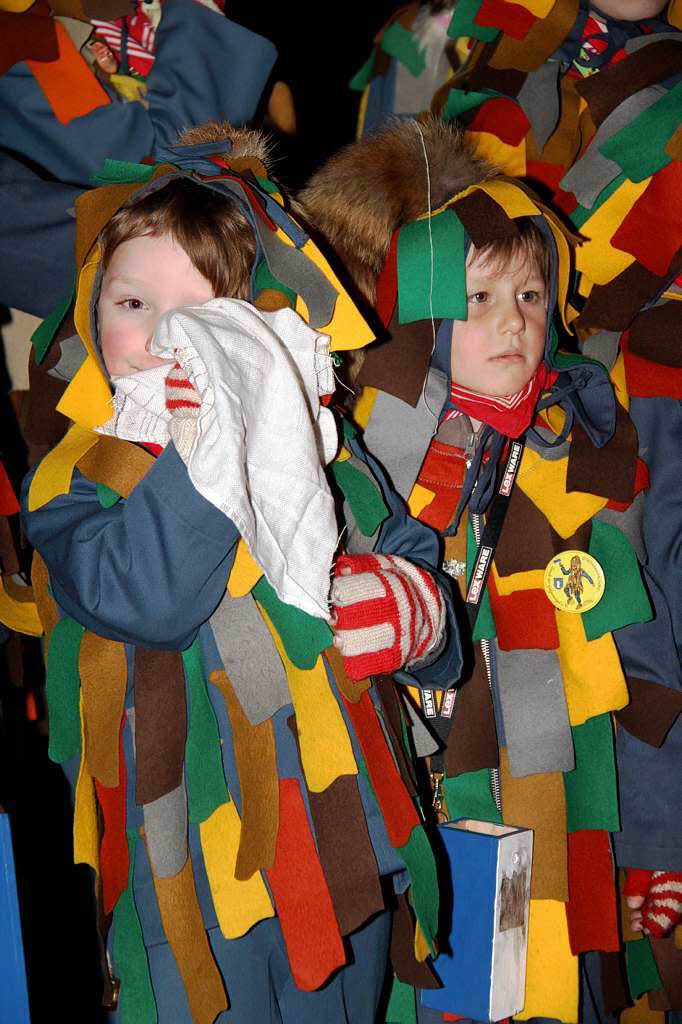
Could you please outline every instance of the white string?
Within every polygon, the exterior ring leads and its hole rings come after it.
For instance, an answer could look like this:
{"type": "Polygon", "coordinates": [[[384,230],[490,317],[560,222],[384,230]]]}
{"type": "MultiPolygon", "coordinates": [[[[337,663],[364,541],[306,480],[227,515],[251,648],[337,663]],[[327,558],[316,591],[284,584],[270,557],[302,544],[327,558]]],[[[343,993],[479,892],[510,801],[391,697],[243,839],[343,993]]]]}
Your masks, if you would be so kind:
{"type": "MultiPolygon", "coordinates": [[[[434,318],[433,305],[434,263],[434,250],[432,233],[431,188],[430,171],[427,152],[423,133],[418,122],[414,121],[415,126],[419,134],[423,152],[426,173],[427,189],[427,205],[430,254],[429,310],[432,329],[432,344],[431,355],[434,351],[436,342],[435,320],[434,318]]],[[[424,400],[428,411],[433,415],[437,430],[438,420],[438,412],[434,411],[428,404],[425,391],[426,379],[423,391],[424,400]]]]}

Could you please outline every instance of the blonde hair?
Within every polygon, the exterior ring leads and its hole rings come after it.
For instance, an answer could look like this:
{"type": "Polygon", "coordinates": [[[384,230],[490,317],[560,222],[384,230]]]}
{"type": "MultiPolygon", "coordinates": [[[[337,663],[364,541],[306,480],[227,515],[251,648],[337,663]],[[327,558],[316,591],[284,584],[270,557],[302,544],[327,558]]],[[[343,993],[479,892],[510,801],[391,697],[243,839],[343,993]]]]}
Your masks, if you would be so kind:
{"type": "Polygon", "coordinates": [[[467,266],[475,258],[480,259],[484,265],[502,268],[518,257],[536,267],[542,275],[545,287],[548,288],[550,281],[550,248],[547,240],[535,223],[527,217],[521,217],[514,220],[519,235],[510,236],[495,240],[479,248],[471,247],[467,260],[467,266]]]}

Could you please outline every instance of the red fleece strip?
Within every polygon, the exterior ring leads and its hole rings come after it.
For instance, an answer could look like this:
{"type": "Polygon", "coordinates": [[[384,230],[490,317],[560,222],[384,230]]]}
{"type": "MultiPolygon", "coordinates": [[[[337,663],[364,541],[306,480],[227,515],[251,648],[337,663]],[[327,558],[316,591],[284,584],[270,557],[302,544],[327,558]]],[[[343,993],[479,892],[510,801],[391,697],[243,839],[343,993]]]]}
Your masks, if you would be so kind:
{"type": "Polygon", "coordinates": [[[667,272],[671,262],[682,244],[682,161],[673,161],[654,175],[649,184],[611,239],[612,246],[632,255],[645,267],[658,276],[664,276],[667,272]]]}
{"type": "Polygon", "coordinates": [[[530,129],[530,123],[526,115],[518,103],[508,97],[496,97],[488,100],[478,109],[473,119],[468,126],[468,130],[474,132],[488,132],[494,135],[504,143],[515,146],[521,142],[530,129]]]}
{"type": "Polygon", "coordinates": [[[559,647],[559,639],[554,608],[542,589],[519,591],[510,595],[501,595],[496,591],[494,579],[491,573],[488,579],[488,587],[498,643],[502,650],[532,649],[553,650],[559,647]]]}
{"type": "Polygon", "coordinates": [[[568,874],[569,898],[566,908],[570,947],[573,954],[593,950],[616,952],[619,948],[618,918],[615,873],[608,832],[599,830],[580,830],[568,834],[568,874]]]}
{"type": "Polygon", "coordinates": [[[483,1],[473,21],[478,25],[497,28],[513,38],[520,40],[524,39],[533,25],[537,20],[533,14],[523,6],[507,2],[507,0],[483,0],[483,1]]]}
{"type": "Polygon", "coordinates": [[[10,516],[19,512],[19,505],[13,489],[3,465],[0,460],[0,515],[6,516],[10,516]]]}
{"type": "Polygon", "coordinates": [[[628,338],[628,331],[621,336],[620,345],[624,358],[627,392],[632,397],[668,397],[682,400],[682,372],[665,365],[647,360],[635,355],[629,351],[628,338]]]}
{"type": "Polygon", "coordinates": [[[369,694],[366,690],[358,702],[352,703],[343,698],[346,709],[361,747],[372,785],[386,825],[389,840],[394,848],[400,848],[406,844],[415,825],[419,824],[419,818],[408,792],[399,774],[387,743],[369,694]]]}
{"type": "Polygon", "coordinates": [[[123,742],[123,727],[125,716],[122,717],[119,738],[119,785],[114,788],[104,787],[99,781],[95,780],[96,793],[101,809],[104,822],[104,831],[100,848],[100,867],[103,895],[103,909],[105,915],[112,911],[121,893],[127,888],[129,869],[129,850],[126,835],[125,821],[126,811],[126,775],[123,742]]]}
{"type": "Polygon", "coordinates": [[[294,779],[279,779],[279,822],[274,863],[267,875],[279,918],[293,977],[298,988],[304,991],[312,991],[320,987],[334,970],[345,963],[345,953],[331,898],[316,849],[298,782],[294,779]]]}
{"type": "Polygon", "coordinates": [[[395,231],[392,236],[385,264],[383,269],[378,279],[375,305],[377,313],[385,327],[389,325],[393,315],[397,300],[397,252],[399,231],[395,231]]]}

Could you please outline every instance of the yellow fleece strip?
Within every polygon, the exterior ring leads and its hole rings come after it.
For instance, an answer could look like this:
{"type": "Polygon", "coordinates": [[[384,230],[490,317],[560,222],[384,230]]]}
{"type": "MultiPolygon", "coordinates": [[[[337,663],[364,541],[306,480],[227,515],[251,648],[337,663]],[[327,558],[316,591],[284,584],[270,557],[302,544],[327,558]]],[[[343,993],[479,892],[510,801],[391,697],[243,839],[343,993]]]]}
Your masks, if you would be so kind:
{"type": "Polygon", "coordinates": [[[322,657],[318,656],[315,666],[309,670],[299,668],[290,661],[279,636],[263,608],[259,604],[259,609],[270,631],[279,654],[284,664],[295,713],[303,771],[310,792],[322,792],[342,775],[357,775],[358,770],[347,728],[335,697],[330,687],[322,657]]]}
{"type": "Polygon", "coordinates": [[[245,541],[241,537],[238,543],[234,562],[229,577],[227,587],[229,594],[234,598],[242,597],[249,593],[253,587],[263,575],[263,571],[251,554],[245,541]]]}
{"type": "Polygon", "coordinates": [[[83,863],[90,865],[99,875],[99,837],[94,780],[89,773],[85,755],[85,722],[82,695],[80,701],[81,735],[81,759],[75,794],[73,832],[74,864],[83,863]]]}
{"type": "Polygon", "coordinates": [[[34,476],[29,489],[28,506],[30,512],[41,507],[57,496],[69,492],[74,467],[81,457],[97,443],[99,435],[75,423],[55,448],[47,454],[41,462],[34,476]]]}
{"type": "Polygon", "coordinates": [[[583,492],[566,493],[566,485],[568,462],[568,456],[557,460],[547,460],[526,446],[517,478],[519,488],[531,499],[562,538],[568,538],[584,523],[595,516],[607,503],[608,499],[583,492]]]}
{"type": "Polygon", "coordinates": [[[43,628],[35,602],[31,601],[18,601],[10,596],[4,586],[2,579],[0,577],[0,623],[17,632],[36,637],[43,635],[43,628]]]}
{"type": "Polygon", "coordinates": [[[205,865],[216,914],[222,934],[227,939],[240,938],[259,921],[274,916],[274,910],[260,872],[256,872],[246,881],[236,881],[235,870],[240,840],[241,822],[233,801],[218,806],[208,819],[200,823],[200,836],[205,865]]]}
{"type": "Polygon", "coordinates": [[[571,953],[568,934],[565,906],[563,902],[552,900],[531,900],[530,904],[525,1002],[523,1011],[515,1015],[515,1020],[528,1020],[534,1017],[547,1017],[574,1024],[578,1021],[578,992],[579,986],[578,957],[571,953]]]}
{"type": "Polygon", "coordinates": [[[587,641],[580,615],[557,610],[556,617],[559,640],[558,654],[571,726],[577,726],[594,716],[623,708],[630,700],[619,657],[611,633],[607,633],[591,641],[587,641]]]}
{"type": "Polygon", "coordinates": [[[612,238],[636,202],[646,189],[651,179],[651,175],[637,184],[626,180],[595,212],[581,227],[581,232],[588,240],[576,249],[576,266],[578,271],[586,275],[596,284],[605,285],[629,267],[635,260],[634,255],[612,247],[608,240],[612,238]]]}

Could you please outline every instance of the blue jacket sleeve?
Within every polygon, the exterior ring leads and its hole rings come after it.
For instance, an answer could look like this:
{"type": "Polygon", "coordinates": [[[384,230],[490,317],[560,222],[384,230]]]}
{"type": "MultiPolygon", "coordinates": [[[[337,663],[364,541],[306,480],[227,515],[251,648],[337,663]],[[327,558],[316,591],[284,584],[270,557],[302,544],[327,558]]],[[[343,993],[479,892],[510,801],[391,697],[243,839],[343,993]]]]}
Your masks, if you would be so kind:
{"type": "Polygon", "coordinates": [[[26,511],[30,475],[22,487],[22,509],[27,536],[47,564],[52,594],[60,608],[87,628],[107,638],[153,648],[184,649],[192,642],[200,626],[209,618],[223,596],[239,536],[234,524],[195,490],[176,450],[170,444],[127,498],[106,509],[100,504],[96,486],[75,470],[69,494],[60,495],[38,510],[26,511]]]}
{"type": "Polygon", "coordinates": [[[385,503],[389,510],[389,515],[381,525],[374,550],[378,553],[400,555],[428,570],[436,580],[446,605],[447,617],[445,642],[433,658],[418,668],[393,674],[402,681],[418,686],[448,688],[454,685],[459,678],[462,667],[462,652],[450,577],[442,571],[441,540],[434,530],[411,516],[403,500],[392,487],[380,465],[366,450],[356,438],[344,441],[353,454],[364,461],[374,476],[385,503]]]}
{"type": "Polygon", "coordinates": [[[26,63],[17,63],[0,80],[0,145],[35,163],[62,182],[90,187],[90,178],[107,157],[136,162],[176,142],[178,134],[188,126],[211,119],[226,120],[237,126],[248,122],[254,115],[277,55],[274,46],[267,40],[191,0],[166,0],[156,37],[156,60],[147,80],[147,108],[140,102],[123,103],[117,99],[63,125],[58,122],[26,63]]]}

